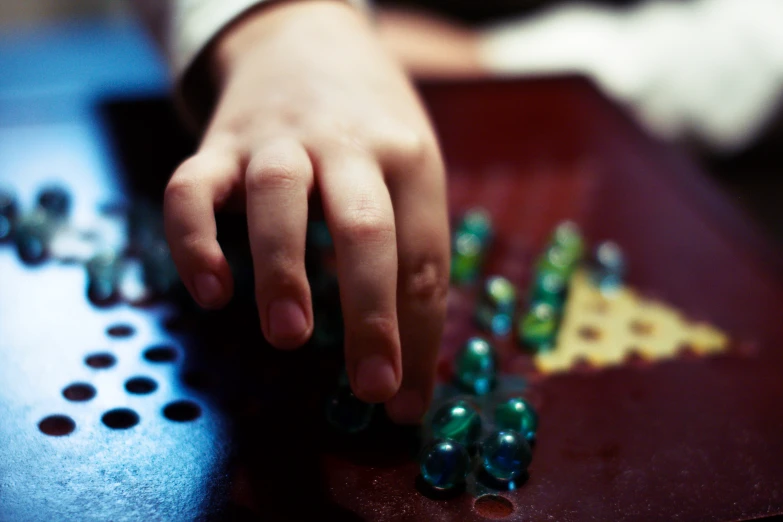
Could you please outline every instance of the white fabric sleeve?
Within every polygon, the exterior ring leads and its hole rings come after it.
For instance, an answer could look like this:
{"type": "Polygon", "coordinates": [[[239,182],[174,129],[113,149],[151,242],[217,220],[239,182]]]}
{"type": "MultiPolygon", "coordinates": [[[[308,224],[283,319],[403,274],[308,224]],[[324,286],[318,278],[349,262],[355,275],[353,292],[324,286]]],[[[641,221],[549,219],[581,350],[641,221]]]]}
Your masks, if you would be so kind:
{"type": "Polygon", "coordinates": [[[518,75],[574,72],[588,75],[609,94],[627,105],[643,123],[662,136],[672,138],[692,136],[715,148],[730,151],[740,150],[759,134],[774,114],[783,93],[783,0],[694,0],[690,2],[652,0],[628,10],[579,5],[568,5],[550,10],[532,18],[507,22],[486,29],[482,36],[482,60],[493,73],[518,75]]]}
{"type": "MultiPolygon", "coordinates": [[[[200,53],[222,29],[252,8],[271,0],[169,0],[171,3],[167,42],[167,48],[173,72],[176,78],[180,78],[200,53]]],[[[345,0],[360,9],[366,9],[366,0],[345,0]]]]}

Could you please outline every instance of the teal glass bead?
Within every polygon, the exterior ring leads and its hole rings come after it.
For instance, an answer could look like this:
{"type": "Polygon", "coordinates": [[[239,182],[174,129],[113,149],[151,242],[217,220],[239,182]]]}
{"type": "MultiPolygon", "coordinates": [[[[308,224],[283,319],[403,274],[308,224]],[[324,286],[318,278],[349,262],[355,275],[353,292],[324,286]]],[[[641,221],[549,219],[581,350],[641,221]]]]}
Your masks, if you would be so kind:
{"type": "Polygon", "coordinates": [[[0,189],[0,242],[8,240],[12,237],[16,221],[18,217],[19,210],[16,198],[12,192],[0,189]]]}
{"type": "Polygon", "coordinates": [[[615,291],[621,287],[625,276],[626,266],[625,259],[622,250],[616,243],[610,241],[606,241],[599,244],[596,248],[594,252],[590,267],[590,276],[593,283],[596,286],[604,293],[610,293],[615,291]]]}
{"type": "Polygon", "coordinates": [[[480,415],[470,404],[463,400],[458,400],[441,406],[432,417],[431,426],[432,437],[436,439],[451,440],[458,442],[464,446],[468,447],[478,442],[481,434],[482,423],[480,415]]]}
{"type": "Polygon", "coordinates": [[[117,298],[118,292],[119,281],[121,270],[121,259],[115,251],[105,251],[99,253],[94,256],[86,263],[87,279],[87,290],[88,297],[94,304],[101,305],[111,304],[117,298]]]}
{"type": "Polygon", "coordinates": [[[38,208],[45,212],[49,218],[56,220],[62,220],[68,217],[71,206],[71,196],[64,187],[53,185],[42,189],[39,193],[37,199],[38,208]]]}
{"type": "Polygon", "coordinates": [[[171,290],[175,284],[179,282],[179,277],[175,265],[174,265],[168,245],[163,239],[155,239],[144,249],[141,256],[144,275],[144,282],[155,294],[164,294],[171,290]]]}
{"type": "Polygon", "coordinates": [[[485,210],[476,208],[470,210],[463,215],[462,219],[457,228],[457,232],[469,233],[475,236],[483,247],[487,247],[491,241],[492,235],[492,225],[490,216],[485,210]]]}
{"type": "Polygon", "coordinates": [[[447,490],[455,488],[463,484],[470,470],[470,457],[465,447],[456,441],[446,440],[444,441],[436,441],[424,448],[420,460],[420,472],[424,481],[432,487],[439,490],[447,490]]]}
{"type": "Polygon", "coordinates": [[[517,291],[513,284],[505,278],[500,276],[492,276],[486,280],[476,311],[476,319],[479,326],[497,336],[505,336],[511,331],[513,315],[516,307],[517,291]]]}
{"type": "Polygon", "coordinates": [[[343,384],[327,399],[325,415],[327,420],[332,427],[339,431],[346,433],[357,433],[367,428],[371,421],[374,409],[374,405],[360,401],[353,393],[348,385],[343,384]]]}
{"type": "Polygon", "coordinates": [[[465,214],[455,228],[452,243],[451,280],[457,284],[465,284],[473,282],[478,277],[484,255],[491,242],[492,234],[492,225],[488,214],[483,209],[472,209],[465,214]]]}
{"type": "Polygon", "coordinates": [[[55,230],[55,225],[47,216],[43,211],[36,211],[28,215],[22,217],[18,223],[14,235],[14,240],[17,250],[18,255],[23,262],[29,264],[37,264],[42,262],[49,257],[49,245],[55,230]]]}
{"type": "Polygon", "coordinates": [[[517,397],[504,402],[497,405],[495,412],[495,427],[500,430],[513,430],[522,434],[528,442],[532,442],[535,438],[538,424],[538,415],[532,407],[525,399],[517,397]]]}
{"type": "Polygon", "coordinates": [[[481,443],[481,454],[483,466],[488,474],[499,481],[511,481],[523,475],[532,461],[532,452],[530,446],[521,434],[512,430],[500,430],[493,433],[481,443]]]}
{"type": "Polygon", "coordinates": [[[307,243],[317,248],[329,248],[333,247],[333,240],[331,234],[325,221],[313,221],[308,223],[307,232],[307,243]]]}
{"type": "Polygon", "coordinates": [[[531,305],[530,309],[520,321],[517,332],[520,343],[524,346],[535,351],[539,351],[551,349],[554,344],[558,327],[558,318],[555,310],[550,304],[538,302],[531,305]]]}
{"type": "Polygon", "coordinates": [[[478,337],[473,337],[467,341],[455,359],[455,375],[457,384],[468,392],[478,395],[483,395],[489,392],[494,386],[496,381],[497,367],[495,351],[488,341],[478,337]]]}
{"type": "Polygon", "coordinates": [[[532,285],[530,293],[530,301],[547,303],[556,310],[562,308],[567,290],[567,279],[557,272],[544,270],[536,272],[532,285]]]}

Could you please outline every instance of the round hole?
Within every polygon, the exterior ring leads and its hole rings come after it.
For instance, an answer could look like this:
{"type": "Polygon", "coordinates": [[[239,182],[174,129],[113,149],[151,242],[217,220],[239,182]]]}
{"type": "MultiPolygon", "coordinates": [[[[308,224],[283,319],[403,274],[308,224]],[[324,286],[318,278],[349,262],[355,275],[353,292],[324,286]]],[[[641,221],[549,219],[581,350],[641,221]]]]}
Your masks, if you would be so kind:
{"type": "Polygon", "coordinates": [[[637,335],[643,336],[647,336],[653,333],[654,329],[654,325],[648,321],[640,320],[632,320],[629,326],[632,332],[637,335]]]}
{"type": "Polygon", "coordinates": [[[123,408],[117,408],[104,413],[101,420],[108,427],[112,429],[127,429],[137,425],[140,419],[137,413],[131,409],[123,408]]]}
{"type": "Polygon", "coordinates": [[[141,395],[152,393],[157,389],[158,385],[153,379],[146,377],[140,376],[138,377],[134,377],[126,381],[125,388],[129,393],[141,395]]]}
{"type": "Polygon", "coordinates": [[[162,345],[160,346],[156,346],[146,349],[143,355],[146,360],[156,363],[174,362],[177,358],[177,352],[175,348],[171,346],[162,345]]]}
{"type": "Polygon", "coordinates": [[[583,339],[587,341],[597,341],[601,336],[600,330],[592,326],[582,326],[578,331],[578,335],[583,339]]]}
{"type": "Polygon", "coordinates": [[[95,353],[97,354],[92,354],[86,357],[85,362],[90,367],[97,369],[106,369],[111,367],[116,364],[116,358],[112,354],[108,353],[95,353]]]}
{"type": "Polygon", "coordinates": [[[513,504],[507,499],[498,495],[484,495],[478,498],[477,498],[474,504],[474,510],[482,517],[493,519],[500,519],[505,518],[513,514],[514,510],[513,504]]]}
{"type": "Polygon", "coordinates": [[[69,416],[57,414],[48,416],[41,420],[38,425],[41,432],[51,436],[62,436],[70,434],[74,431],[76,426],[74,421],[69,416]]]}
{"type": "Polygon", "coordinates": [[[96,393],[96,389],[92,385],[85,383],[73,383],[65,388],[62,393],[67,400],[78,402],[87,401],[95,397],[96,393]]]}
{"type": "Polygon", "coordinates": [[[170,403],[163,408],[163,413],[166,418],[172,421],[181,422],[193,421],[201,415],[201,408],[194,402],[185,400],[181,400],[170,403]]]}
{"type": "Polygon", "coordinates": [[[209,374],[203,371],[193,370],[195,371],[189,371],[184,374],[182,378],[185,384],[189,387],[198,390],[205,390],[212,386],[212,380],[209,374]]]}
{"type": "Polygon", "coordinates": [[[131,326],[126,324],[117,324],[113,325],[107,329],[107,334],[112,337],[117,338],[126,338],[131,336],[135,333],[135,329],[131,326]]]}

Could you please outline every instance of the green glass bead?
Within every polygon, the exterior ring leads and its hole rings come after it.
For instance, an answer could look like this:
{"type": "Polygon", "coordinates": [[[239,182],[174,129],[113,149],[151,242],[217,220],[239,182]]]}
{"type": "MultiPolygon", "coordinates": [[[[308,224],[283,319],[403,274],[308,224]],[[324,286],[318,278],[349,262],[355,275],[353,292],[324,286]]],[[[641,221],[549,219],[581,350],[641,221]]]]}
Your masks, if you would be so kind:
{"type": "Polygon", "coordinates": [[[513,284],[505,278],[500,276],[492,276],[485,281],[483,291],[476,309],[476,319],[480,327],[496,336],[506,336],[511,330],[512,320],[516,306],[517,292],[513,284]]]}
{"type": "Polygon", "coordinates": [[[433,416],[431,423],[432,438],[453,440],[467,447],[477,443],[481,434],[482,421],[479,414],[468,402],[460,400],[446,404],[439,408],[433,416]]]}
{"type": "Polygon", "coordinates": [[[472,282],[479,275],[483,252],[481,242],[477,236],[471,233],[457,232],[454,237],[454,242],[452,251],[451,272],[451,279],[456,283],[462,284],[472,282]]]}
{"type": "Polygon", "coordinates": [[[520,477],[525,473],[532,460],[532,452],[530,446],[521,434],[512,430],[501,430],[493,433],[482,442],[481,451],[483,466],[489,475],[500,481],[509,481],[520,477]]]}
{"type": "Polygon", "coordinates": [[[556,245],[564,249],[573,260],[577,262],[581,259],[584,249],[584,241],[581,232],[576,224],[570,221],[563,221],[554,230],[551,240],[551,245],[556,245]]]}
{"type": "Polygon", "coordinates": [[[518,336],[521,343],[525,346],[536,351],[545,350],[552,348],[556,336],[558,325],[558,319],[555,309],[550,305],[546,303],[533,303],[529,311],[522,319],[519,324],[518,331],[518,336]]]}
{"type": "Polygon", "coordinates": [[[505,313],[513,316],[517,298],[517,291],[513,284],[507,279],[501,276],[492,276],[486,280],[482,299],[485,303],[492,307],[499,313],[505,313]]]}
{"type": "Polygon", "coordinates": [[[530,404],[524,398],[512,398],[505,402],[498,404],[495,410],[495,428],[502,430],[513,430],[518,432],[525,436],[526,440],[530,442],[535,439],[535,435],[537,430],[538,420],[537,414],[530,404]]]}
{"type": "Polygon", "coordinates": [[[560,246],[552,245],[544,251],[538,261],[536,268],[538,272],[548,272],[555,273],[567,280],[576,267],[576,260],[572,258],[570,254],[560,246]]]}
{"type": "Polygon", "coordinates": [[[455,375],[457,384],[467,391],[479,395],[487,394],[495,384],[497,371],[496,357],[494,349],[485,339],[475,337],[468,340],[458,355],[455,360],[455,375]]]}
{"type": "Polygon", "coordinates": [[[439,490],[448,490],[462,485],[470,470],[470,457],[466,448],[457,442],[449,440],[433,442],[423,450],[420,459],[420,469],[423,480],[432,487],[439,490]]]}

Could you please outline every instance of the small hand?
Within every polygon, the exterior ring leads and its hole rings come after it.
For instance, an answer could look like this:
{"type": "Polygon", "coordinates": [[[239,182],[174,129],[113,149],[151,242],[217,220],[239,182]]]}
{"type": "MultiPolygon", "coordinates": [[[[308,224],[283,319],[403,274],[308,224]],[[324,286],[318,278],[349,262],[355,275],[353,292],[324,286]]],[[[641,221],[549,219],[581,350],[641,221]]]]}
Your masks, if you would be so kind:
{"type": "Polygon", "coordinates": [[[379,44],[368,21],[350,6],[330,0],[275,3],[247,15],[219,38],[207,57],[218,81],[219,101],[198,151],[178,168],[167,187],[165,198],[166,231],[176,265],[193,298],[205,308],[222,307],[231,297],[233,284],[229,267],[216,238],[215,212],[231,198],[245,201],[260,318],[265,337],[276,347],[287,350],[303,344],[312,333],[313,317],[310,291],[303,266],[309,195],[317,189],[335,245],[341,301],[345,322],[346,366],[356,396],[368,402],[387,402],[387,412],[398,422],[418,422],[430,401],[443,322],[448,284],[449,240],[443,167],[434,133],[407,78],[379,44]]]}

